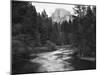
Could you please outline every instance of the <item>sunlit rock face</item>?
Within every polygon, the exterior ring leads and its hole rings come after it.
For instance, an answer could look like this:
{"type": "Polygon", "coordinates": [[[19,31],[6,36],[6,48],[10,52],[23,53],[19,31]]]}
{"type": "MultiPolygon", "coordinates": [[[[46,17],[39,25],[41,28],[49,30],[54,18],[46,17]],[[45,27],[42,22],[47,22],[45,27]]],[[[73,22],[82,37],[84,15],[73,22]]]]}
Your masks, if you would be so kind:
{"type": "Polygon", "coordinates": [[[52,21],[54,22],[61,23],[64,21],[67,21],[68,22],[73,20],[72,16],[70,12],[62,8],[57,8],[54,12],[51,17],[52,17],[52,21]]]}

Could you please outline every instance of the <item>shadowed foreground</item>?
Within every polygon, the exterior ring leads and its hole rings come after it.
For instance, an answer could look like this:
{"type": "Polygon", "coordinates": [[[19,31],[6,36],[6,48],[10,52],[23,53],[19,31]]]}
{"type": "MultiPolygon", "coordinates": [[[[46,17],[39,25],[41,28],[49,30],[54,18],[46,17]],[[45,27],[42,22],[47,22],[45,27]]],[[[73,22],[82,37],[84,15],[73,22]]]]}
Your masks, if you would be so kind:
{"type": "Polygon", "coordinates": [[[66,50],[66,48],[59,48],[58,50],[49,52],[45,52],[36,54],[31,54],[31,56],[30,54],[31,58],[29,61],[25,61],[19,66],[23,66],[22,67],[18,67],[18,70],[14,73],[36,73],[47,72],[51,72],[66,71],[78,70],[82,70],[95,69],[96,68],[96,64],[95,61],[84,60],[79,58],[75,56],[73,56],[74,52],[75,51],[68,49],[70,50],[66,50]]]}

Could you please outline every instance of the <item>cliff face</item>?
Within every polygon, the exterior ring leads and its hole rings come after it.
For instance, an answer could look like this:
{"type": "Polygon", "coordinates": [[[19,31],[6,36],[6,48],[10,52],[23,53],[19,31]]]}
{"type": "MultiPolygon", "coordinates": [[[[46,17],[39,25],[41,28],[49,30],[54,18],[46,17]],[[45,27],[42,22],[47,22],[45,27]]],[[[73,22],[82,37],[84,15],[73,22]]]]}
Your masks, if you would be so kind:
{"type": "Polygon", "coordinates": [[[70,19],[72,22],[72,18],[73,20],[71,13],[70,12],[66,10],[61,8],[57,8],[54,12],[51,17],[52,17],[52,21],[54,22],[61,23],[64,21],[70,22],[69,21],[70,19]]]}

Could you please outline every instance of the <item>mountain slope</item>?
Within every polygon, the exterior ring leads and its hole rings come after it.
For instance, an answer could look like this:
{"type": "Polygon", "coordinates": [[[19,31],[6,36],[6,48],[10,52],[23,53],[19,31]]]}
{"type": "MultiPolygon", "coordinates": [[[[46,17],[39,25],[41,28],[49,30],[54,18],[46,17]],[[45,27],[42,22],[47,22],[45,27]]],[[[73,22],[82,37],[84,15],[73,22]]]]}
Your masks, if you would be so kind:
{"type": "Polygon", "coordinates": [[[70,22],[68,21],[71,20],[72,22],[72,16],[70,12],[62,8],[57,8],[54,12],[51,17],[52,17],[52,21],[54,22],[61,23],[64,21],[70,22]]]}

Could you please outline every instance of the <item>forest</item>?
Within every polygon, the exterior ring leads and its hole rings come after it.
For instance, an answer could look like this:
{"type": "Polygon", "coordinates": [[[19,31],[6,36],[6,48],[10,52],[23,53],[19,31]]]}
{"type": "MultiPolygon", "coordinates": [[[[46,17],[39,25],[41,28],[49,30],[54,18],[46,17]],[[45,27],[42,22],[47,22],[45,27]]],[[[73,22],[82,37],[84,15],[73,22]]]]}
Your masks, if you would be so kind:
{"type": "MultiPolygon", "coordinates": [[[[75,48],[78,57],[91,57],[96,58],[96,6],[92,6],[92,8],[88,5],[75,5],[75,7],[73,9],[75,13],[75,15],[72,15],[73,19],[73,21],[68,21],[70,22],[65,21],[62,23],[57,23],[52,22],[52,21],[51,17],[48,17],[48,15],[44,9],[43,12],[41,14],[37,12],[35,6],[32,5],[31,2],[30,2],[12,1],[12,7],[11,5],[12,15],[11,29],[12,37],[12,64],[14,64],[17,62],[21,61],[25,59],[31,59],[30,54],[35,53],[35,54],[37,53],[44,52],[53,51],[57,49],[57,47],[61,46],[65,46],[70,45],[70,47],[75,48]]],[[[17,66],[19,65],[14,65],[17,66]]]]}

